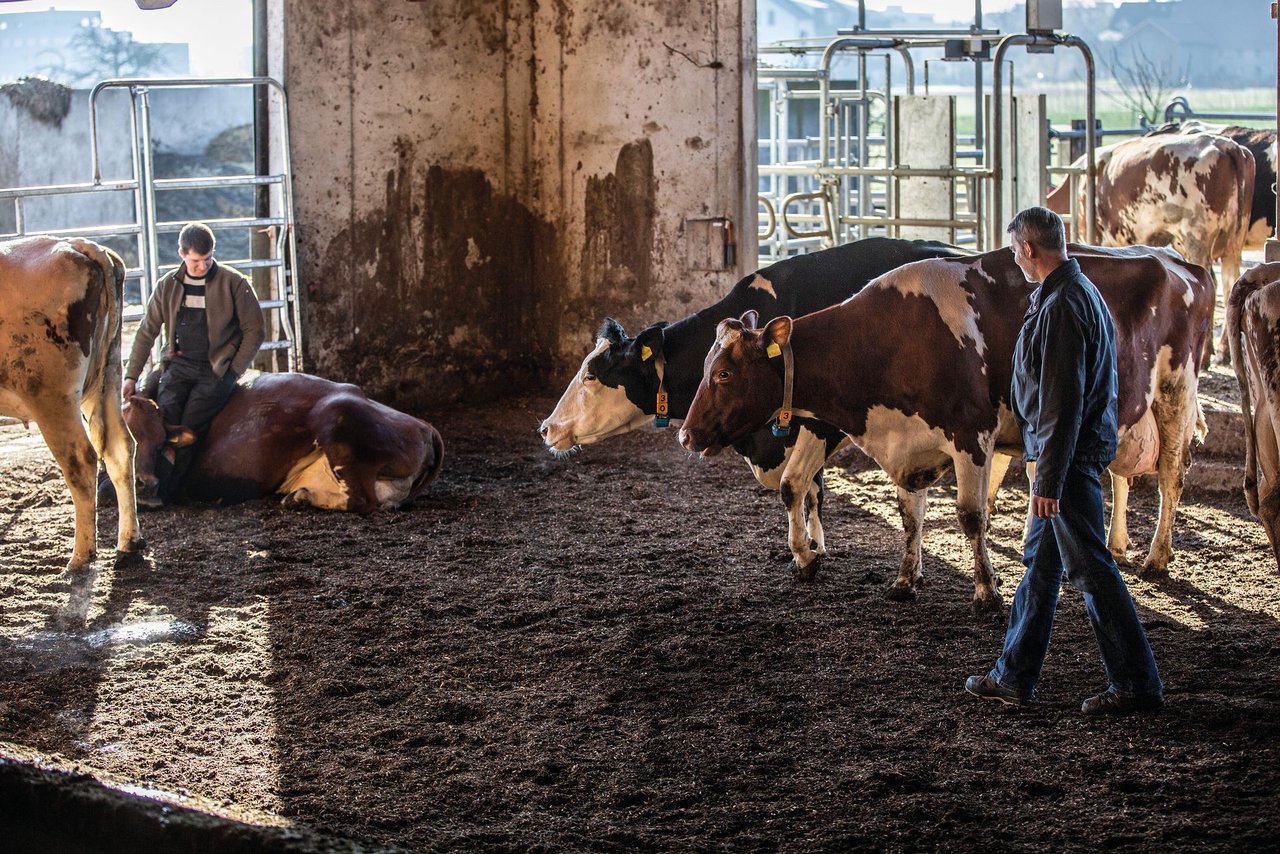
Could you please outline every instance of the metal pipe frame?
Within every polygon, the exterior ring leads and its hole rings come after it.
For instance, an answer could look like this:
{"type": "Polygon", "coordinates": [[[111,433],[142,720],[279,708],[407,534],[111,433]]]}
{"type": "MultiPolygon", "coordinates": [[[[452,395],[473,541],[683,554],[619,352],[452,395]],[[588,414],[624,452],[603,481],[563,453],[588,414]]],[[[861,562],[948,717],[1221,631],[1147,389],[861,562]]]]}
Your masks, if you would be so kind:
{"type": "Polygon", "coordinates": [[[91,159],[93,186],[103,185],[97,133],[97,101],[101,92],[114,88],[128,88],[132,101],[131,120],[135,143],[135,182],[121,182],[133,186],[144,226],[140,233],[140,260],[147,272],[142,281],[143,303],[149,296],[150,287],[158,278],[158,253],[154,234],[180,230],[182,223],[158,223],[155,217],[155,189],[181,189],[235,184],[254,186],[280,186],[282,215],[274,217],[209,221],[223,227],[273,225],[281,226],[276,239],[278,257],[288,261],[280,266],[279,288],[281,297],[288,300],[292,290],[291,324],[283,324],[286,338],[292,342],[289,354],[290,370],[302,370],[300,294],[296,285],[296,267],[297,251],[291,178],[292,173],[287,100],[282,83],[269,76],[227,78],[124,78],[101,81],[93,87],[89,96],[91,159]],[[215,86],[266,86],[269,97],[274,94],[280,109],[279,138],[280,174],[267,176],[223,176],[201,179],[155,179],[150,149],[150,90],[156,88],[201,88],[215,86]]]}
{"type": "MultiPolygon", "coordinates": [[[[990,184],[991,192],[990,249],[994,249],[1003,243],[1004,226],[1002,206],[1003,175],[1003,119],[1004,107],[1002,95],[1003,78],[1001,63],[1005,52],[1014,45],[1055,46],[1074,47],[1082,52],[1086,66],[1086,129],[1093,131],[1096,115],[1095,66],[1092,52],[1086,42],[1074,35],[1059,35],[1055,33],[1037,34],[1010,34],[1001,39],[993,56],[992,109],[992,143],[987,147],[991,153],[990,184]]],[[[1086,234],[1088,243],[1095,243],[1097,238],[1096,217],[1096,136],[1090,132],[1086,136],[1086,234]]]]}

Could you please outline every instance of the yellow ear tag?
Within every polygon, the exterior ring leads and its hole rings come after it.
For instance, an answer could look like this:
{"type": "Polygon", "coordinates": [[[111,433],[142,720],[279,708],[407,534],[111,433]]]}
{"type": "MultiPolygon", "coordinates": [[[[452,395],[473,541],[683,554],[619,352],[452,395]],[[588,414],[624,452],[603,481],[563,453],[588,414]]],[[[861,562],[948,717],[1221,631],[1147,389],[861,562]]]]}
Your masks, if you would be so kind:
{"type": "Polygon", "coordinates": [[[642,345],[641,350],[641,355],[642,361],[648,361],[652,356],[652,352],[651,348],[646,345],[642,345]]]}
{"type": "Polygon", "coordinates": [[[766,351],[769,358],[773,358],[781,355],[781,347],[775,342],[771,342],[768,346],[766,351]]]}

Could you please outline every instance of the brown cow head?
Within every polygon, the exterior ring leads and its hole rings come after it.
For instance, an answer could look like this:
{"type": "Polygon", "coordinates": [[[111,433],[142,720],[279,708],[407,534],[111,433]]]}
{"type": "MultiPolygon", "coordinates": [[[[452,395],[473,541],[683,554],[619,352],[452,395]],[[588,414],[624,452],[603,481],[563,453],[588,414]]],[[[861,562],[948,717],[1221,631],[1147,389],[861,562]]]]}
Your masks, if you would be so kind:
{"type": "Polygon", "coordinates": [[[707,457],[744,438],[764,424],[781,405],[783,397],[783,359],[779,356],[770,357],[769,345],[783,346],[790,341],[793,320],[785,316],[772,319],[763,330],[756,330],[756,312],[749,311],[739,320],[723,320],[717,328],[717,338],[705,361],[703,377],[678,437],[681,445],[707,457]]]}
{"type": "Polygon", "coordinates": [[[159,492],[160,486],[157,471],[162,455],[172,453],[172,449],[189,446],[196,441],[196,434],[188,427],[163,424],[157,404],[149,398],[141,395],[133,395],[123,408],[126,423],[136,442],[135,471],[138,503],[152,508],[163,505],[159,492]]]}

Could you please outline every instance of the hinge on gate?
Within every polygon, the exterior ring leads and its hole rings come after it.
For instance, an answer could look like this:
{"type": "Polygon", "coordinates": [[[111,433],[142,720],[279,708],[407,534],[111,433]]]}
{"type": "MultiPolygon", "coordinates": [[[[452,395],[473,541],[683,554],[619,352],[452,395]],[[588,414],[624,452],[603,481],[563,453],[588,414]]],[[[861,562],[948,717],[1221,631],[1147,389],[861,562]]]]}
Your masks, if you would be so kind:
{"type": "Polygon", "coordinates": [[[1273,2],[1271,5],[1271,17],[1274,19],[1278,17],[1278,9],[1280,9],[1280,3],[1273,2]]]}

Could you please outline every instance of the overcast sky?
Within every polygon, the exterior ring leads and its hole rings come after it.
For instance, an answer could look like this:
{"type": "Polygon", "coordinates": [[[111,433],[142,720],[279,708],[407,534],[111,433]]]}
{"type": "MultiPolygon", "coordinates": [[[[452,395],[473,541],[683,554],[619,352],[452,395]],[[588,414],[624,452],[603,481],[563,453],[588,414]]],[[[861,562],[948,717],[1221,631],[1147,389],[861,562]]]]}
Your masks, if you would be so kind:
{"type": "MultiPolygon", "coordinates": [[[[189,42],[192,73],[197,76],[225,76],[250,74],[248,57],[252,28],[251,0],[180,0],[168,9],[143,11],[131,0],[21,0],[0,5],[3,13],[47,10],[99,10],[105,26],[115,29],[132,31],[139,41],[189,42]]],[[[974,0],[866,0],[866,9],[881,10],[890,6],[899,6],[910,12],[933,13],[943,21],[972,21],[975,7],[974,0]]],[[[1002,11],[1024,4],[1024,0],[982,0],[983,13],[1002,11]]],[[[857,0],[822,0],[827,3],[857,10],[857,0]]],[[[1065,0],[1065,6],[1090,5],[1113,0],[1065,0]]]]}
{"type": "Polygon", "coordinates": [[[148,42],[188,42],[192,75],[201,77],[242,76],[251,74],[252,5],[250,0],[180,0],[168,9],[142,11],[133,0],[70,0],[66,3],[55,0],[21,0],[0,3],[0,13],[38,12],[53,9],[60,11],[96,10],[100,12],[104,26],[117,30],[131,31],[137,40],[148,42]]]}

